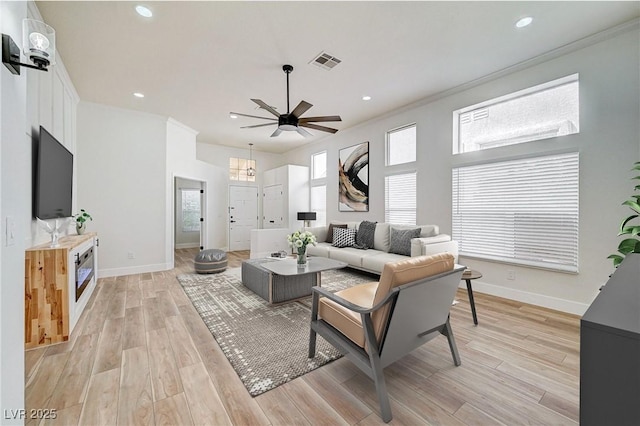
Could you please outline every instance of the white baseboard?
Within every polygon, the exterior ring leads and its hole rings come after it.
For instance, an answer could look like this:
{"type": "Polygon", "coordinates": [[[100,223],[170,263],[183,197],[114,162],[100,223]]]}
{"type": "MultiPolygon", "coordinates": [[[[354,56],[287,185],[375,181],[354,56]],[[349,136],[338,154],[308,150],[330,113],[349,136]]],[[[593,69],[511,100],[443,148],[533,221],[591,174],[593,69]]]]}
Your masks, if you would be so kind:
{"type": "MultiPolygon", "coordinates": [[[[529,292],[504,287],[476,280],[472,280],[472,287],[474,292],[484,293],[500,297],[518,301],[534,305],[582,316],[588,308],[588,304],[581,303],[577,302],[529,292]]],[[[460,287],[466,289],[466,284],[462,280],[460,287]]]]}
{"type": "Polygon", "coordinates": [[[136,274],[164,271],[168,270],[173,269],[173,265],[166,263],[164,264],[160,264],[144,265],[129,267],[122,268],[100,269],[98,271],[98,277],[101,278],[113,277],[136,274]]]}
{"type": "Polygon", "coordinates": [[[180,244],[175,244],[175,248],[177,249],[196,248],[200,247],[200,243],[182,243],[180,244]]]}

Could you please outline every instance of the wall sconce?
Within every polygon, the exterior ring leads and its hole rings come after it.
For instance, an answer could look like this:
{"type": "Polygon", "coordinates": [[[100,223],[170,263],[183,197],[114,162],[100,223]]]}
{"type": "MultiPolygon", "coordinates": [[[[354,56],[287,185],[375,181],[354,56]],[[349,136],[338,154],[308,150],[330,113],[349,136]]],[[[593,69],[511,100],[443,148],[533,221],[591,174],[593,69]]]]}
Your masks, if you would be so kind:
{"type": "Polygon", "coordinates": [[[256,170],[253,166],[252,153],[252,149],[253,143],[249,143],[250,149],[250,159],[248,165],[247,172],[247,176],[253,177],[256,176],[256,170]]]}
{"type": "Polygon", "coordinates": [[[297,212],[297,220],[305,221],[304,222],[304,227],[309,229],[310,225],[310,221],[314,221],[318,218],[316,216],[316,212],[297,212]]]}
{"type": "Polygon", "coordinates": [[[55,30],[45,23],[31,19],[24,19],[22,27],[23,33],[23,53],[34,65],[23,63],[20,62],[20,50],[11,37],[6,34],[2,34],[2,61],[12,74],[20,75],[20,67],[22,66],[39,70],[46,72],[49,65],[55,65],[55,30]]]}

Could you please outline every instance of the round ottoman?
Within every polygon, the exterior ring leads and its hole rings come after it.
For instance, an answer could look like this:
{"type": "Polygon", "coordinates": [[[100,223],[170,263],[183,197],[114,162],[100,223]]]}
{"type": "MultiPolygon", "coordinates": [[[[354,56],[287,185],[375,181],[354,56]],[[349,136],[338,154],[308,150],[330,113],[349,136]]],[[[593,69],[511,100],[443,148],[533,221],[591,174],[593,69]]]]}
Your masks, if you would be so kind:
{"type": "Polygon", "coordinates": [[[194,259],[195,268],[196,272],[201,274],[216,273],[226,270],[227,266],[227,253],[218,249],[208,249],[199,252],[194,259]]]}

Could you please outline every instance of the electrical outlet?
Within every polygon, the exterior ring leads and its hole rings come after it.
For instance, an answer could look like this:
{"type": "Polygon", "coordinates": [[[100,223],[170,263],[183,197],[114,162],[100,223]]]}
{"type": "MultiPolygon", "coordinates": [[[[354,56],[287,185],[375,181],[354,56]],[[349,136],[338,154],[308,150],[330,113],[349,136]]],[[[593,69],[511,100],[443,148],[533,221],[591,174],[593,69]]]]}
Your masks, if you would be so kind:
{"type": "Polygon", "coordinates": [[[135,254],[132,252],[128,252],[127,256],[129,260],[130,259],[135,259],[135,254]]]}
{"type": "Polygon", "coordinates": [[[515,280],[516,278],[515,270],[507,270],[507,279],[510,280],[515,280]]]}

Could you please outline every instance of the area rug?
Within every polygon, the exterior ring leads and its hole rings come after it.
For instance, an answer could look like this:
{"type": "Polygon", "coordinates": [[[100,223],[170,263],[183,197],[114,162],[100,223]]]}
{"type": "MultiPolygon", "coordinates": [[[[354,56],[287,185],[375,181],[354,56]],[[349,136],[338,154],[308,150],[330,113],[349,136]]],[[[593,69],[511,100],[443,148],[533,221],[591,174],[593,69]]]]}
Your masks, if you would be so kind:
{"type": "MultiPolygon", "coordinates": [[[[210,275],[184,274],[177,277],[184,290],[250,394],[256,396],[315,369],[343,355],[318,335],[316,357],[309,359],[308,354],[310,311],[310,297],[297,302],[271,305],[242,285],[238,267],[218,274],[210,275]]],[[[365,282],[374,281],[374,277],[347,270],[322,272],[322,287],[330,291],[337,291],[365,282]]]]}

